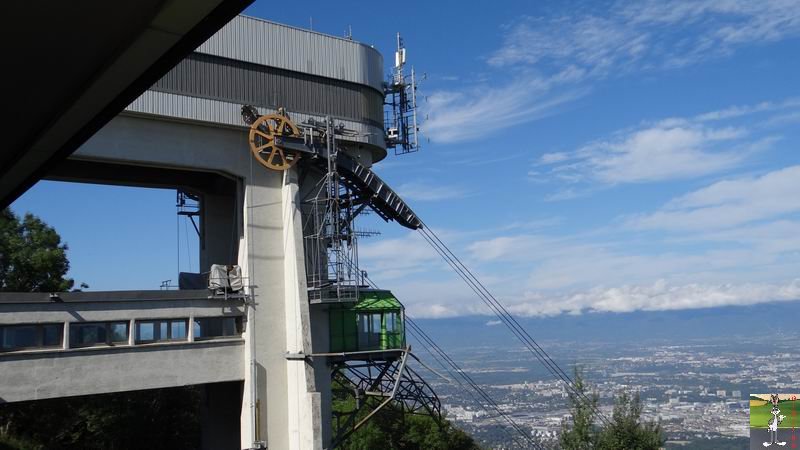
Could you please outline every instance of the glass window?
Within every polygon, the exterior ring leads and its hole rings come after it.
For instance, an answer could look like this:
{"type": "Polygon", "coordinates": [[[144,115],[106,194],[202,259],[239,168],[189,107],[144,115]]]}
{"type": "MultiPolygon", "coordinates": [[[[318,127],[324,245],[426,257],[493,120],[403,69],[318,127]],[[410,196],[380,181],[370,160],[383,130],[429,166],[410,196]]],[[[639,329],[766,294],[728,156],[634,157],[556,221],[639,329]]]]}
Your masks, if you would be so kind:
{"type": "Polygon", "coordinates": [[[179,339],[183,340],[187,338],[187,328],[185,320],[172,320],[171,323],[171,339],[179,339]]]}
{"type": "Polygon", "coordinates": [[[222,328],[223,336],[233,336],[237,334],[237,326],[235,318],[231,317],[227,317],[222,319],[222,328]]]}
{"type": "Polygon", "coordinates": [[[85,347],[108,343],[107,338],[107,323],[71,323],[69,328],[70,342],[70,347],[85,347]]]}
{"type": "Polygon", "coordinates": [[[137,329],[136,342],[150,342],[176,340],[186,340],[187,319],[164,319],[162,320],[136,321],[137,329]]]}
{"type": "Polygon", "coordinates": [[[61,347],[63,331],[63,324],[26,324],[24,325],[14,325],[0,326],[0,351],[10,351],[28,349],[52,347],[61,347]]]}
{"type": "Polygon", "coordinates": [[[136,322],[136,336],[135,338],[137,342],[142,341],[152,341],[156,339],[155,334],[155,322],[136,322]]]}
{"type": "Polygon", "coordinates": [[[382,314],[378,313],[371,315],[370,334],[370,348],[373,349],[380,348],[381,344],[382,325],[381,322],[382,318],[382,314]]]}
{"type": "Polygon", "coordinates": [[[359,350],[371,350],[380,348],[381,344],[382,328],[382,313],[372,313],[370,314],[358,314],[358,340],[359,350]]]}
{"type": "Polygon", "coordinates": [[[159,322],[159,336],[161,340],[165,339],[169,337],[169,322],[167,321],[163,321],[159,322]]]}
{"type": "Polygon", "coordinates": [[[110,339],[112,343],[128,343],[128,328],[129,324],[126,322],[117,322],[109,324],[110,332],[110,339]]]}
{"type": "Polygon", "coordinates": [[[9,350],[29,348],[33,348],[37,346],[37,325],[21,325],[19,326],[9,326],[3,327],[2,334],[2,350],[9,350]]]}
{"type": "Polygon", "coordinates": [[[372,314],[371,317],[370,332],[373,334],[380,334],[381,330],[381,314],[372,314]]]}
{"type": "Polygon", "coordinates": [[[358,314],[358,350],[365,350],[369,348],[369,314],[358,314]]]}
{"type": "Polygon", "coordinates": [[[221,337],[232,337],[241,335],[241,317],[212,317],[210,318],[195,318],[193,326],[194,335],[195,339],[205,339],[221,337]]]}
{"type": "Polygon", "coordinates": [[[63,324],[47,324],[42,326],[42,346],[49,347],[58,346],[62,346],[63,328],[63,324]]]}
{"type": "Polygon", "coordinates": [[[386,320],[385,326],[387,333],[395,333],[397,330],[397,312],[387,312],[385,315],[385,322],[386,320]]]}

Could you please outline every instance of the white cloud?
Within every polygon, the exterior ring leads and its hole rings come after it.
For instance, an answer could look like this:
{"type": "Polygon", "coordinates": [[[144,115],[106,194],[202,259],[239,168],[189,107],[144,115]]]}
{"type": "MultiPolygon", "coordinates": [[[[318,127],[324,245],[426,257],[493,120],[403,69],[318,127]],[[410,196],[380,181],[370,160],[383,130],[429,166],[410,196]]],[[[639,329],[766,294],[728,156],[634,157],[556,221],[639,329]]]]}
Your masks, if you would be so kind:
{"type": "Polygon", "coordinates": [[[584,197],[590,194],[592,192],[589,190],[578,190],[570,188],[566,188],[568,189],[563,189],[554,193],[548,194],[543,198],[544,201],[549,202],[556,202],[575,199],[584,197]]]}
{"type": "Polygon", "coordinates": [[[656,181],[678,178],[689,178],[716,172],[733,167],[742,159],[742,155],[727,151],[714,151],[717,143],[739,138],[744,133],[740,130],[677,127],[667,128],[656,127],[638,131],[617,142],[602,142],[592,149],[587,149],[591,155],[588,160],[595,177],[604,182],[615,183],[656,181]]]}
{"type": "MultiPolygon", "coordinates": [[[[773,263],[782,250],[762,248],[759,252],[748,247],[725,249],[701,249],[689,251],[640,252],[620,242],[611,240],[603,243],[595,242],[585,237],[566,238],[542,235],[517,235],[496,237],[475,242],[467,248],[472,261],[482,267],[502,267],[506,274],[514,277],[510,283],[519,288],[526,287],[531,290],[555,292],[566,289],[587,288],[593,286],[646,282],[660,278],[676,280],[713,280],[724,279],[732,271],[773,263]]],[[[724,237],[718,236],[716,241],[722,241],[724,237]]]]}
{"type": "Polygon", "coordinates": [[[800,107],[800,99],[796,98],[790,98],[780,102],[771,102],[767,101],[752,105],[743,105],[733,106],[720,110],[701,114],[693,118],[698,121],[714,121],[734,118],[759,113],[783,110],[788,109],[795,109],[800,107]]]}
{"type": "Polygon", "coordinates": [[[381,239],[377,241],[359,243],[359,256],[361,269],[379,273],[382,280],[388,280],[395,279],[426,271],[437,265],[440,260],[437,254],[424,240],[419,234],[411,232],[399,238],[387,239],[381,239]]]}
{"type": "Polygon", "coordinates": [[[550,164],[562,162],[568,160],[570,157],[568,153],[564,152],[555,152],[551,153],[546,153],[540,156],[540,164],[550,164]]]}
{"type": "Polygon", "coordinates": [[[792,124],[796,124],[800,122],[800,111],[795,111],[784,114],[775,115],[764,121],[763,125],[769,127],[775,127],[788,125],[792,124]]]}
{"type": "Polygon", "coordinates": [[[536,65],[549,65],[554,69],[559,71],[569,68],[573,73],[583,75],[605,73],[624,59],[638,59],[648,47],[647,36],[629,27],[621,26],[613,18],[585,15],[583,16],[567,16],[550,19],[543,19],[527,17],[511,27],[505,37],[504,45],[487,60],[490,65],[500,67],[519,64],[536,65]]]}
{"type": "MultiPolygon", "coordinates": [[[[469,232],[451,230],[441,233],[448,244],[506,306],[517,315],[581,314],[585,312],[687,309],[781,301],[800,300],[800,182],[800,164],[757,175],[742,176],[713,183],[675,198],[653,212],[620,218],[616,226],[596,228],[579,234],[561,235],[551,219],[531,227],[524,223],[513,223],[505,227],[469,232]]],[[[412,315],[419,317],[446,317],[490,313],[483,304],[417,235],[411,234],[362,246],[363,267],[375,272],[373,278],[394,290],[412,315]]],[[[723,139],[737,134],[721,126],[715,136],[723,139]]]]}
{"type": "Polygon", "coordinates": [[[558,182],[562,184],[559,190],[546,196],[544,200],[553,201],[571,199],[587,195],[594,190],[586,185],[604,186],[627,183],[640,183],[695,178],[727,171],[741,165],[748,157],[771,148],[781,137],[767,134],[767,129],[788,114],[797,113],[800,103],[795,97],[779,102],[763,102],[752,105],[740,105],[700,114],[690,118],[673,117],[656,121],[645,122],[640,126],[618,131],[605,138],[583,145],[576,150],[544,153],[530,170],[528,178],[535,182],[558,182]],[[782,111],[779,116],[763,118],[763,114],[782,111]],[[575,184],[584,184],[578,189],[575,184]]]}
{"type": "Polygon", "coordinates": [[[501,325],[503,322],[500,320],[490,320],[485,323],[486,326],[494,326],[501,325]]]}
{"type": "Polygon", "coordinates": [[[597,12],[575,9],[574,13],[553,18],[524,17],[509,27],[502,47],[492,54],[488,61],[490,65],[501,67],[523,64],[550,67],[558,72],[567,67],[582,71],[588,76],[603,76],[634,70],[680,67],[707,59],[731,54],[740,46],[776,41],[800,35],[800,4],[792,0],[753,2],[749,0],[705,0],[688,2],[679,0],[656,0],[639,2],[621,2],[597,12]]]}
{"type": "MultiPolygon", "coordinates": [[[[721,229],[708,232],[703,232],[686,238],[687,241],[724,242],[750,246],[755,249],[761,254],[778,255],[782,254],[800,252],[800,221],[794,220],[775,220],[764,223],[759,223],[727,229],[721,229]]],[[[786,269],[790,271],[794,270],[790,265],[786,265],[786,269]]],[[[776,272],[778,270],[770,269],[776,272]]]]}
{"type": "Polygon", "coordinates": [[[553,81],[534,77],[532,78],[521,78],[502,87],[491,87],[481,86],[465,92],[439,91],[431,94],[425,107],[425,112],[428,117],[423,126],[424,133],[434,141],[444,143],[461,142],[484,137],[489,133],[548,116],[556,112],[558,107],[583,95],[584,91],[576,90],[554,94],[549,93],[553,81]]]}
{"type": "Polygon", "coordinates": [[[721,181],[672,200],[656,212],[628,219],[628,225],[636,229],[691,230],[708,230],[733,227],[751,222],[779,217],[786,214],[800,212],[800,166],[791,166],[761,175],[721,181]]]}
{"type": "Polygon", "coordinates": [[[754,283],[728,284],[672,284],[662,280],[658,280],[651,284],[637,285],[624,285],[609,288],[599,287],[584,291],[556,296],[551,296],[533,292],[527,294],[524,301],[509,306],[509,310],[516,314],[524,316],[556,315],[564,313],[605,312],[658,311],[693,309],[738,305],[750,305],[768,302],[800,300],[800,278],[784,284],[754,283]]]}
{"type": "Polygon", "coordinates": [[[550,156],[541,158],[539,165],[552,165],[549,175],[556,180],[569,183],[589,181],[611,184],[648,182],[689,178],[715,173],[735,167],[757,147],[745,145],[743,139],[748,135],[744,129],[729,127],[713,128],[702,125],[662,123],[618,134],[610,139],[593,142],[567,155],[561,152],[556,159],[550,156]]]}
{"type": "MultiPolygon", "coordinates": [[[[687,2],[680,0],[656,0],[640,2],[618,2],[610,8],[571,8],[571,14],[546,17],[523,17],[505,28],[503,44],[486,59],[489,71],[485,78],[494,82],[469,86],[463,90],[434,92],[429,97],[423,131],[434,141],[446,143],[461,142],[485,136],[489,133],[550,116],[587,92],[587,81],[639,72],[653,72],[667,68],[675,68],[733,54],[736,48],[800,36],[800,2],[789,0],[754,2],[750,0],[706,0],[687,2]]],[[[732,109],[726,113],[731,117],[741,112],[732,109]]],[[[778,105],[766,104],[759,107],[767,109],[778,105]]]]}
{"type": "MultiPolygon", "coordinates": [[[[781,283],[677,283],[659,279],[651,283],[633,284],[623,284],[611,287],[597,286],[589,289],[557,294],[528,291],[500,298],[512,315],[525,317],[552,316],[563,314],[582,314],[596,312],[617,312],[686,310],[730,306],[741,306],[775,302],[800,300],[800,278],[781,283]]],[[[468,315],[492,315],[491,311],[483,305],[477,297],[464,294],[456,295],[451,292],[432,301],[417,301],[413,297],[399,295],[414,318],[441,318],[468,315]]],[[[485,326],[497,326],[501,321],[492,319],[486,322],[485,326]]]]}
{"type": "MultiPolygon", "coordinates": [[[[613,234],[560,236],[549,234],[519,234],[495,236],[470,242],[470,233],[449,233],[448,244],[489,288],[491,292],[515,314],[534,315],[578,314],[589,311],[615,311],[689,309],[779,301],[800,300],[800,282],[797,278],[800,265],[800,221],[777,220],[772,222],[708,231],[689,231],[671,243],[660,238],[650,239],[643,248],[626,231],[624,240],[616,240],[613,234]]],[[[490,313],[484,304],[422,242],[410,235],[390,241],[385,245],[371,245],[365,250],[364,267],[379,268],[373,278],[394,291],[414,317],[448,317],[490,313]]]]}

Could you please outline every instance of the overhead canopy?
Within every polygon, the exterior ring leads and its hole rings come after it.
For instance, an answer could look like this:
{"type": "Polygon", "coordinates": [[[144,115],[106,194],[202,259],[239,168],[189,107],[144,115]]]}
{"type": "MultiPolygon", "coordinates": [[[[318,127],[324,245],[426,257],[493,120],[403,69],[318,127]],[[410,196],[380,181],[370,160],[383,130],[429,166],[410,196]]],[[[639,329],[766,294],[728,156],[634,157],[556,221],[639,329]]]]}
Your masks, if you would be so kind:
{"type": "Polygon", "coordinates": [[[353,309],[359,312],[368,311],[391,310],[398,310],[403,309],[403,305],[398,301],[390,291],[384,290],[360,290],[359,295],[360,300],[353,309]]]}
{"type": "Polygon", "coordinates": [[[0,207],[5,207],[37,181],[56,163],[65,158],[188,54],[244,9],[252,0],[147,0],[127,1],[88,0],[79,2],[3,2],[0,8],[0,31],[2,39],[4,98],[0,106],[4,142],[0,147],[0,207]]]}

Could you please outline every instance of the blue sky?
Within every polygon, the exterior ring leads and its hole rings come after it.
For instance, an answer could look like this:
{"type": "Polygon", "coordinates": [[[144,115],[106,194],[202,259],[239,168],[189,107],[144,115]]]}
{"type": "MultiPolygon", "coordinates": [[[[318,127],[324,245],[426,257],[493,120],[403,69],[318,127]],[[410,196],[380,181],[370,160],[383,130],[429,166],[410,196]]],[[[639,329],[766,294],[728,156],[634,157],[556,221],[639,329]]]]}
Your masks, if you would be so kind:
{"type": "MultiPolygon", "coordinates": [[[[682,309],[800,299],[800,155],[798,151],[800,116],[800,2],[719,0],[684,2],[667,0],[628,2],[493,2],[490,8],[467,8],[463,2],[403,2],[403,14],[358,2],[322,2],[302,8],[278,8],[257,1],[245,13],[277,21],[340,36],[351,25],[354,38],[382,50],[389,70],[397,30],[405,37],[409,63],[428,76],[422,85],[425,135],[430,140],[419,153],[390,157],[375,167],[515,313],[528,315],[613,311],[682,309]]],[[[174,217],[174,193],[163,191],[42,183],[12,205],[17,212],[31,210],[58,228],[70,246],[74,277],[98,289],[118,287],[151,287],[176,275],[179,236],[182,243],[182,270],[197,256],[185,251],[193,232],[174,217]]],[[[441,317],[484,312],[478,302],[442,264],[420,237],[394,224],[375,223],[368,217],[361,226],[381,229],[382,236],[361,240],[361,264],[380,285],[394,290],[416,316],[441,317]]]]}

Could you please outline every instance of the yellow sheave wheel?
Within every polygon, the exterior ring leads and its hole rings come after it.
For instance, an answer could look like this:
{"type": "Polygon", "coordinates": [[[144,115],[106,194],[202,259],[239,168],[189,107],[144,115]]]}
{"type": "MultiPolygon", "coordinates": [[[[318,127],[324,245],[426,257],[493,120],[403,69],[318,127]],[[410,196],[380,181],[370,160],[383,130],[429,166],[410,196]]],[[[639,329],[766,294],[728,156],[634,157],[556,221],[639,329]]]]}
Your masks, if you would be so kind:
{"type": "Polygon", "coordinates": [[[252,153],[261,164],[270,169],[280,171],[286,170],[293,166],[300,158],[300,153],[286,150],[275,144],[275,136],[300,136],[299,130],[295,124],[286,117],[276,114],[270,114],[259,117],[250,127],[249,142],[252,153]]]}

